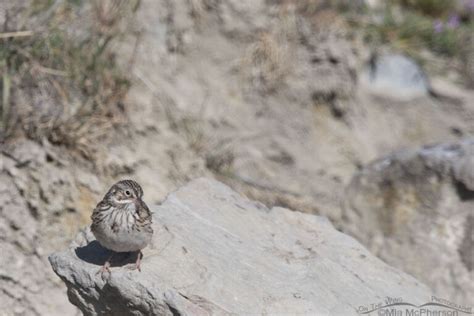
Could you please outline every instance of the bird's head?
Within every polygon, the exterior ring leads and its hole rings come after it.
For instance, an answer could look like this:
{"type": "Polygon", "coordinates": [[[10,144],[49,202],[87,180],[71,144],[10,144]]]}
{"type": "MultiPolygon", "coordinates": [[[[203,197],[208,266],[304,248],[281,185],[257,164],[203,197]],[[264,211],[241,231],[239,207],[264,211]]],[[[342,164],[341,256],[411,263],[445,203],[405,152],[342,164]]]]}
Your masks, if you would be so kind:
{"type": "Polygon", "coordinates": [[[120,205],[134,203],[134,204],[140,201],[143,195],[143,191],[140,185],[136,182],[132,180],[123,180],[114,184],[106,195],[106,197],[112,204],[116,205],[120,205]]]}

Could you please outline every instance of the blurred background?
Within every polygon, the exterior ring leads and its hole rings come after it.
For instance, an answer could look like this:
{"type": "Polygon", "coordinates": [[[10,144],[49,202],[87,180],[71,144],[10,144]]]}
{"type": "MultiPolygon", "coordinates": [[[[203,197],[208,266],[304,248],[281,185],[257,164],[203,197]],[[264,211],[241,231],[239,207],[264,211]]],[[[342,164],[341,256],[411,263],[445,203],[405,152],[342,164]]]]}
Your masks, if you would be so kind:
{"type": "Polygon", "coordinates": [[[75,315],[75,308],[67,300],[63,284],[52,272],[46,256],[68,245],[80,228],[90,224],[90,213],[111,184],[120,179],[133,178],[143,186],[148,205],[160,203],[167,194],[195,177],[214,177],[253,200],[328,217],[338,229],[355,237],[385,262],[408,273],[430,286],[436,295],[460,304],[473,306],[474,166],[474,0],[411,0],[333,0],[129,0],[0,0],[0,315],[75,315]]]}

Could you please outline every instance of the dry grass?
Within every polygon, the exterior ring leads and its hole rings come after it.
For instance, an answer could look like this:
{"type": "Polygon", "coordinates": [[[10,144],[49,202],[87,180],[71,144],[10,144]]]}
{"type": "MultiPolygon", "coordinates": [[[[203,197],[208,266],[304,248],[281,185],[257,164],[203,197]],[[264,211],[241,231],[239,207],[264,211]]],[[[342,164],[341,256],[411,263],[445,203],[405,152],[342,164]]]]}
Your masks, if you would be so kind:
{"type": "Polygon", "coordinates": [[[280,0],[275,2],[279,5],[278,17],[272,25],[257,35],[254,43],[248,47],[240,65],[240,70],[246,82],[250,82],[251,86],[266,93],[271,93],[283,86],[293,67],[291,63],[296,57],[295,49],[300,43],[302,34],[300,21],[302,17],[309,22],[314,32],[321,34],[345,35],[348,25],[337,9],[345,1],[311,0],[280,0]]]}
{"type": "Polygon", "coordinates": [[[92,144],[125,119],[125,109],[122,101],[130,85],[125,75],[118,69],[113,52],[110,48],[111,43],[123,33],[126,18],[132,15],[139,2],[120,0],[93,1],[93,2],[36,0],[30,7],[16,8],[18,19],[5,24],[0,39],[0,62],[2,103],[0,107],[0,141],[5,142],[16,137],[26,137],[37,140],[46,139],[55,144],[68,146],[84,153],[88,152],[92,144]]]}
{"type": "Polygon", "coordinates": [[[448,14],[454,10],[456,6],[456,1],[436,0],[392,0],[393,3],[402,5],[407,8],[416,10],[425,15],[433,16],[438,17],[448,14]]]}
{"type": "Polygon", "coordinates": [[[241,67],[246,80],[250,81],[251,85],[256,88],[268,92],[274,92],[284,81],[285,77],[289,70],[288,44],[284,38],[280,39],[275,35],[269,32],[262,32],[258,37],[255,43],[249,46],[243,59],[241,67]]]}

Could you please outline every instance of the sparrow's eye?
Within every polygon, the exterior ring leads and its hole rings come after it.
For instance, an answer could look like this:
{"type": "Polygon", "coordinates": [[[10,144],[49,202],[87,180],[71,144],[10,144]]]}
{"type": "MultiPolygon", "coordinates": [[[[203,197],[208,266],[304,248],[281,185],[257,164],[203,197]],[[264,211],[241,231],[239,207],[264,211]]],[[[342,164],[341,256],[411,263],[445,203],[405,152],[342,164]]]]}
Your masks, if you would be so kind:
{"type": "Polygon", "coordinates": [[[131,194],[132,193],[128,190],[126,190],[125,193],[126,196],[130,196],[131,194]]]}

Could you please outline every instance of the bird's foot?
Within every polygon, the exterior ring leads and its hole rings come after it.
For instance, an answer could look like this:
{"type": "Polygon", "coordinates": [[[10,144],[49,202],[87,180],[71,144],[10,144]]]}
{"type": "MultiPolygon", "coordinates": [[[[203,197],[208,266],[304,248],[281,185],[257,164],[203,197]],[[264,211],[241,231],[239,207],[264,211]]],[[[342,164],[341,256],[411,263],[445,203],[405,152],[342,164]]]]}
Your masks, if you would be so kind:
{"type": "Polygon", "coordinates": [[[137,271],[141,272],[141,257],[143,256],[140,250],[137,255],[137,259],[135,263],[136,264],[132,264],[129,266],[127,267],[131,270],[139,270],[137,271]]]}
{"type": "Polygon", "coordinates": [[[110,266],[110,262],[108,261],[106,261],[102,267],[96,272],[96,276],[98,274],[100,274],[102,279],[105,280],[108,273],[109,277],[110,277],[111,273],[110,266]]]}

